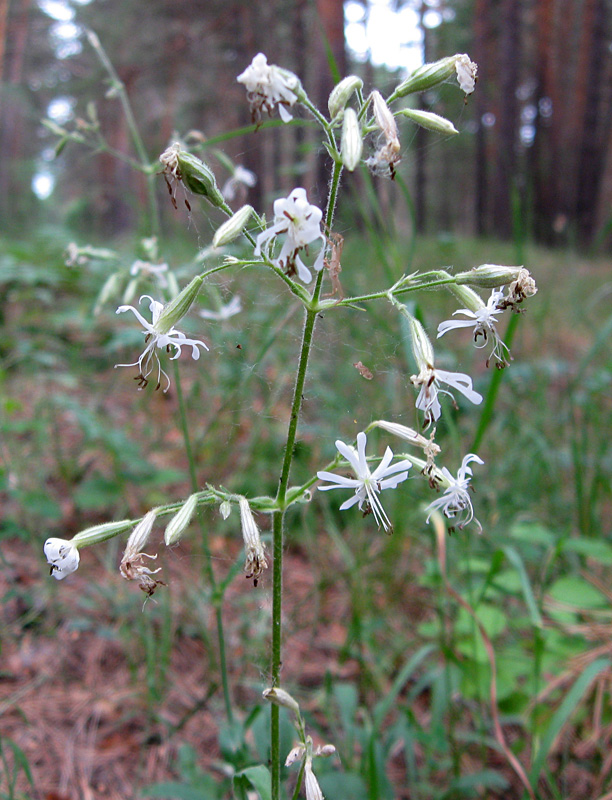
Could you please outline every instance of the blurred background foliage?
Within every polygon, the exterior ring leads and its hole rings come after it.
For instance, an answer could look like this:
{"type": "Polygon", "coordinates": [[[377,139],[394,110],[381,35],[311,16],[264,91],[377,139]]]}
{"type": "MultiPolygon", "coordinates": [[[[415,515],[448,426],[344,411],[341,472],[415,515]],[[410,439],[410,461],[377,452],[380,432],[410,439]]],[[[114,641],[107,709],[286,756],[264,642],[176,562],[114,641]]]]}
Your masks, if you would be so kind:
{"type": "MultiPolygon", "coordinates": [[[[457,530],[441,544],[422,514],[432,495],[416,481],[387,499],[396,533],[386,537],[327,495],[290,514],[285,675],[320,739],[338,744],[340,761],[322,766],[321,783],[328,799],[527,797],[495,736],[488,639],[495,653],[497,708],[509,746],[523,764],[537,798],[610,798],[612,775],[610,568],[612,564],[612,401],[610,236],[612,81],[610,6],[605,0],[389,2],[405,32],[406,64],[466,51],[480,64],[477,91],[467,100],[450,84],[418,98],[422,107],[450,117],[462,134],[450,140],[403,126],[402,160],[394,183],[359,172],[345,177],[335,231],[346,237],[340,279],[345,295],[387,285],[405,272],[448,265],[459,271],[483,263],[526,264],[540,289],[518,321],[511,366],[499,376],[487,370],[466,336],[443,342],[439,363],[470,373],[482,394],[501,376],[494,414],[483,428],[479,410],[447,406],[436,436],[452,472],[475,440],[486,467],[476,471],[474,500],[485,535],[457,530]]],[[[113,363],[132,360],[142,334],[113,314],[121,295],[101,304],[99,292],[116,271],[125,285],[149,228],[144,177],[102,146],[98,153],[55,134],[42,120],[81,134],[95,118],[110,149],[134,158],[125,116],[82,29],[94,29],[124,83],[151,161],[178,135],[211,163],[221,186],[230,175],[227,158],[258,175],[247,201],[270,216],[272,200],[301,184],[312,201],[324,203],[328,162],[307,117],[282,126],[274,117],[254,133],[243,88],[235,80],[257,51],[296,73],[321,109],[337,77],[354,71],[371,87],[390,92],[406,71],[354,43],[382,4],[323,0],[275,0],[259,3],[183,0],[5,0],[0,3],[0,290],[0,543],[2,606],[0,789],[3,797],[86,797],[132,797],[147,796],[192,798],[247,796],[255,758],[265,761],[266,713],[258,699],[265,681],[268,588],[232,581],[241,546],[237,522],[206,513],[221,591],[202,584],[204,554],[195,528],[177,550],[159,553],[166,587],[146,606],[115,572],[122,543],[88,549],[78,573],[60,586],[47,579],[41,545],[48,535],[68,537],[92,523],[140,515],[158,503],[190,494],[175,393],[137,392],[129,370],[113,370],[113,363]],[[236,721],[223,721],[211,618],[218,607],[226,617],[236,721]],[[65,250],[69,241],[108,250],[67,266],[65,250]],[[68,743],[80,756],[67,760],[68,743]]],[[[224,322],[200,321],[195,308],[185,321],[186,333],[205,338],[212,352],[180,365],[201,486],[209,481],[249,495],[274,493],[292,385],[289,371],[299,343],[301,314],[272,276],[246,271],[209,282],[198,303],[209,310],[239,293],[245,312],[224,322]]],[[[392,418],[415,427],[410,347],[400,323],[375,304],[369,313],[328,313],[319,319],[293,481],[305,480],[332,457],[334,438],[349,440],[375,417],[392,418]],[[360,360],[375,376],[367,382],[353,366],[360,360]]],[[[200,268],[219,218],[191,197],[192,213],[172,207],[161,175],[155,190],[162,212],[159,251],[183,285],[200,268]]],[[[431,331],[455,309],[452,297],[434,292],[414,308],[431,331]]],[[[144,278],[135,295],[156,291],[144,278]]]]}

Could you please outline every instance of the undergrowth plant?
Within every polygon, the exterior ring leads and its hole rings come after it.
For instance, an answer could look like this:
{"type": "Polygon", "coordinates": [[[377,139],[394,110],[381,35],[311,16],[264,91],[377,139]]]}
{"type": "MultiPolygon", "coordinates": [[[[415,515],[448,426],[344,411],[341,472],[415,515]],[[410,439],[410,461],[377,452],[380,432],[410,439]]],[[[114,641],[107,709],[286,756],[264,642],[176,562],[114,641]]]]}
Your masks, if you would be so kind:
{"type": "MultiPolygon", "coordinates": [[[[115,367],[133,371],[139,392],[175,390],[193,493],[158,504],[141,518],[113,521],[87,528],[69,540],[48,538],[43,547],[54,578],[61,581],[78,568],[82,550],[130,532],[120,567],[122,577],[136,582],[148,597],[165,588],[147,544],[154,526],[165,525],[164,543],[172,548],[188,531],[204,507],[217,508],[222,517],[238,519],[244,540],[244,573],[254,583],[272,580],[268,685],[263,690],[268,715],[238,717],[232,699],[222,614],[224,593],[241,568],[237,563],[222,579],[215,573],[204,529],[206,564],[204,571],[215,611],[219,673],[228,725],[220,748],[233,763],[232,788],[241,799],[254,789],[263,800],[297,795],[303,789],[308,800],[323,798],[317,772],[328,774],[337,752],[348,766],[355,760],[357,743],[369,778],[369,797],[389,796],[388,782],[380,768],[392,737],[384,738],[382,725],[395,700],[431,650],[430,644],[419,650],[397,677],[392,689],[374,709],[372,718],[357,727],[350,709],[357,704],[353,688],[328,686],[329,708],[338,707],[328,729],[341,735],[342,741],[315,745],[304,711],[290,693],[291,675],[281,672],[283,648],[283,556],[292,543],[296,507],[305,510],[322,536],[321,491],[343,494],[339,510],[368,518],[381,534],[393,534],[394,522],[382,503],[383,492],[394,489],[410,498],[409,476],[421,481],[432,494],[423,518],[434,527],[439,549],[440,580],[445,581],[445,536],[468,525],[475,534],[482,533],[471,499],[471,480],[484,464],[478,453],[466,452],[459,465],[444,465],[435,430],[451,405],[458,408],[453,391],[475,406],[484,403],[468,375],[443,369],[413,299],[425,304],[432,289],[449,290],[460,306],[451,319],[439,323],[436,337],[451,336],[465,328],[490,365],[501,371],[512,358],[498,330],[502,314],[520,310],[521,303],[536,292],[535,282],[524,267],[486,264],[456,273],[440,268],[413,272],[346,297],[340,275],[359,268],[366,283],[368,266],[343,261],[343,238],[333,226],[342,196],[341,177],[365,165],[374,175],[394,181],[402,155],[398,121],[449,136],[458,133],[453,124],[441,116],[406,106],[406,98],[455,79],[466,96],[475,89],[476,66],[467,55],[456,55],[419,67],[386,98],[376,89],[366,92],[359,76],[347,76],[332,90],[326,111],[315,107],[297,76],[257,55],[237,79],[245,86],[256,132],[264,115],[278,114],[287,124],[299,110],[317,124],[331,164],[325,209],[310,203],[306,189],[299,186],[274,202],[271,220],[248,204],[233,209],[230,205],[255,178],[240,165],[231,165],[233,180],[220,190],[213,169],[177,137],[154,163],[145,151],[124,87],[96,37],[91,31],[88,39],[105,68],[125,114],[137,158],[123,157],[147,177],[150,231],[129,269],[120,267],[114,251],[70,245],[69,261],[84,268],[94,258],[117,263],[97,297],[97,310],[119,298],[117,326],[139,325],[145,348],[115,367]],[[200,486],[178,359],[185,352],[206,370],[213,356],[204,338],[190,338],[178,328],[205,286],[214,294],[211,276],[234,272],[242,281],[257,280],[263,270],[274,275],[287,303],[302,306],[302,342],[285,365],[293,376],[293,391],[282,451],[278,455],[277,493],[246,496],[213,481],[200,486]],[[312,465],[309,479],[292,484],[292,471],[299,442],[304,396],[319,315],[358,314],[367,336],[375,324],[367,314],[375,306],[396,317],[398,333],[409,345],[417,370],[406,381],[405,404],[414,404],[422,420],[420,431],[390,419],[382,390],[354,441],[344,442],[329,428],[329,463],[312,465]],[[195,196],[227,216],[208,245],[193,258],[191,279],[181,288],[175,270],[162,259],[155,181],[165,180],[173,207],[185,204],[193,215],[195,196]],[[388,445],[381,456],[367,440],[372,430],[397,442],[398,455],[388,445]],[[260,762],[255,764],[246,744],[248,729],[255,731],[260,762]],[[270,520],[271,546],[266,548],[260,532],[260,519],[270,520]],[[269,716],[268,734],[263,735],[264,716],[269,716]],[[281,777],[287,776],[291,790],[283,788],[281,777]],[[283,764],[297,771],[297,775],[283,771],[283,764]]],[[[59,139],[58,150],[70,142],[108,151],[93,105],[74,131],[47,123],[59,139]]],[[[237,295],[230,302],[199,313],[207,325],[249,313],[237,295]]],[[[495,706],[493,712],[497,741],[528,792],[535,796],[523,768],[505,743],[495,706]]],[[[488,653],[492,639],[462,597],[451,595],[481,632],[488,653]]],[[[196,771],[186,755],[193,781],[212,797],[212,780],[196,771]]],[[[399,723],[404,742],[420,735],[409,716],[399,723]]],[[[495,409],[491,400],[478,430],[481,438],[495,409]]],[[[372,378],[368,365],[358,362],[354,366],[366,381],[372,378]]]]}

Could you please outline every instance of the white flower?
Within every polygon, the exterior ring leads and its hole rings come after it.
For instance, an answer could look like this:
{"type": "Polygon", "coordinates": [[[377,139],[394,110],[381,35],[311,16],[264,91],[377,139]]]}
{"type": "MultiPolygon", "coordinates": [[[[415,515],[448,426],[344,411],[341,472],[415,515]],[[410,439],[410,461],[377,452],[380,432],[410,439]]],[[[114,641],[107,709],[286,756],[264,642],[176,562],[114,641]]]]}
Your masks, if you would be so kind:
{"type": "Polygon", "coordinates": [[[462,91],[467,95],[474,91],[477,77],[477,64],[471,61],[467,54],[459,54],[455,56],[455,68],[459,85],[462,91]]]}
{"type": "Polygon", "coordinates": [[[335,444],[338,450],[351,466],[357,477],[349,478],[325,471],[318,471],[317,478],[330,481],[331,485],[318,487],[323,491],[339,488],[350,488],[355,490],[355,495],[341,505],[339,510],[345,510],[356,504],[366,513],[373,513],[379,528],[381,525],[386,532],[392,530],[392,526],[378,497],[381,491],[388,488],[396,488],[398,484],[407,478],[411,464],[407,459],[390,466],[394,454],[388,446],[380,463],[374,472],[370,472],[365,453],[366,447],[366,433],[360,432],[357,436],[357,449],[338,440],[335,444]]]}
{"type": "Polygon", "coordinates": [[[485,463],[475,454],[468,454],[464,458],[455,479],[447,468],[443,467],[440,471],[442,478],[440,482],[445,488],[443,495],[432,502],[428,507],[429,514],[427,522],[435,510],[441,509],[447,518],[452,518],[459,514],[463,516],[462,520],[458,523],[458,527],[462,528],[474,518],[474,514],[471,499],[469,494],[470,480],[472,473],[472,468],[468,466],[472,461],[481,465],[485,463]]]}
{"type": "MultiPolygon", "coordinates": [[[[497,315],[503,312],[503,308],[499,304],[504,298],[504,290],[493,290],[486,304],[474,310],[467,308],[459,309],[452,314],[464,314],[469,319],[449,320],[441,322],[438,327],[438,339],[450,330],[469,327],[474,327],[473,338],[475,346],[479,348],[485,347],[490,336],[494,344],[491,355],[495,357],[499,367],[507,365],[506,357],[509,353],[509,349],[501,339],[496,328],[497,315]]],[[[487,358],[487,367],[490,362],[487,358]]]]}
{"type": "Polygon", "coordinates": [[[163,273],[168,272],[168,266],[166,263],[154,264],[153,263],[140,260],[136,260],[132,265],[130,269],[130,275],[135,276],[141,274],[147,277],[156,277],[160,287],[163,288],[167,288],[168,284],[167,278],[163,273]]]}
{"type": "Polygon", "coordinates": [[[58,580],[61,580],[74,571],[79,567],[80,556],[78,548],[70,541],[57,538],[50,538],[46,540],[43,549],[48,562],[51,566],[51,575],[58,580]]]}
{"type": "Polygon", "coordinates": [[[226,182],[223,186],[221,191],[226,201],[231,202],[235,199],[239,192],[243,191],[245,187],[250,188],[254,187],[257,182],[257,177],[253,172],[239,165],[237,165],[232,176],[226,182]]]}
{"type": "Polygon", "coordinates": [[[242,312],[242,307],[240,295],[235,295],[227,304],[223,305],[216,311],[202,309],[198,311],[199,316],[205,319],[211,320],[222,321],[226,320],[242,312]]]}
{"type": "Polygon", "coordinates": [[[277,199],[274,203],[274,221],[272,226],[258,235],[255,250],[255,256],[261,255],[262,247],[279,234],[288,234],[275,263],[284,268],[289,276],[297,272],[299,279],[308,284],[313,277],[298,255],[298,251],[314,241],[321,240],[322,246],[313,267],[317,271],[322,270],[325,250],[325,237],[321,230],[322,211],[317,206],[309,204],[305,188],[296,188],[285,198],[277,199]]]}
{"type": "Polygon", "coordinates": [[[439,418],[441,414],[441,407],[438,399],[439,383],[445,383],[459,391],[469,400],[477,405],[483,400],[482,396],[473,389],[471,378],[464,374],[439,370],[434,367],[434,352],[430,341],[421,323],[415,317],[410,317],[410,325],[413,353],[420,371],[418,375],[411,376],[411,382],[416,386],[421,387],[416,403],[416,407],[425,412],[425,421],[427,426],[439,418]]]}
{"type": "Polygon", "coordinates": [[[475,404],[481,404],[483,397],[474,390],[471,378],[467,374],[451,372],[434,368],[433,365],[428,365],[416,376],[412,376],[411,380],[414,385],[421,387],[416,403],[416,407],[424,412],[426,425],[438,419],[441,415],[441,407],[438,397],[439,391],[452,396],[450,392],[439,388],[440,383],[445,383],[462,394],[471,402],[475,404]]]}
{"type": "Polygon", "coordinates": [[[288,109],[297,101],[297,95],[300,85],[299,79],[291,72],[273,65],[268,65],[266,56],[260,52],[254,57],[252,62],[246,70],[237,77],[237,81],[245,85],[253,121],[259,124],[262,111],[266,111],[270,114],[277,105],[283,122],[291,122],[292,116],[288,109]]]}
{"type": "Polygon", "coordinates": [[[139,390],[147,385],[149,376],[157,364],[157,384],[156,389],[160,389],[162,376],[166,379],[166,387],[163,392],[168,390],[170,383],[169,377],[162,368],[156,349],[165,349],[169,352],[171,347],[175,349],[175,353],[171,356],[171,360],[178,358],[181,354],[183,346],[192,346],[192,359],[197,360],[200,356],[199,346],[208,351],[207,345],[202,341],[189,339],[181,332],[172,327],[166,331],[161,331],[156,326],[164,309],[163,304],[144,294],[140,299],[140,303],[145,297],[150,301],[149,308],[152,315],[152,320],[150,324],[135,307],[130,305],[123,305],[118,307],[117,314],[131,310],[143,327],[146,335],[145,340],[146,346],[136,362],[125,364],[116,364],[115,367],[132,366],[138,366],[139,372],[135,379],[139,381],[139,390]]]}

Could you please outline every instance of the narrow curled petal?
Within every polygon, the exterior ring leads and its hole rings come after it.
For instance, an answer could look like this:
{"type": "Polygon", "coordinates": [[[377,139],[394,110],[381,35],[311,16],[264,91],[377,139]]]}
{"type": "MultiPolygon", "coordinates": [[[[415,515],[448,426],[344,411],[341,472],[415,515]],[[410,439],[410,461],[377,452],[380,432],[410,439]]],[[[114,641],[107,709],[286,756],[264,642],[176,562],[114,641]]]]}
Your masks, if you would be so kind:
{"type": "Polygon", "coordinates": [[[470,377],[462,373],[456,373],[440,370],[436,370],[436,378],[457,390],[467,398],[471,402],[475,404],[480,404],[483,399],[482,395],[475,391],[470,377]]]}

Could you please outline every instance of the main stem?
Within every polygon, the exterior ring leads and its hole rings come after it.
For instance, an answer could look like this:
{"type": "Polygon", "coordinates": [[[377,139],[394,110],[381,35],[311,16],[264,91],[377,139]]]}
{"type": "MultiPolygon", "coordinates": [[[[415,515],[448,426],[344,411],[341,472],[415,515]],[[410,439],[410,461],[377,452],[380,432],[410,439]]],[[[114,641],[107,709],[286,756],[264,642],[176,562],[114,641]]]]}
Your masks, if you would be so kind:
{"type": "MultiPolygon", "coordinates": [[[[276,499],[278,510],[273,513],[273,587],[271,677],[273,687],[280,686],[280,673],[282,661],[282,580],[285,506],[288,485],[295,444],[304,388],[317,313],[316,308],[320,297],[324,270],[320,270],[317,277],[311,300],[311,306],[306,309],[302,341],[283,462],[276,499]]],[[[280,773],[281,769],[280,748],[280,727],[279,706],[272,704],[271,710],[271,800],[280,800],[280,773]]],[[[337,194],[342,166],[337,160],[334,164],[325,220],[327,230],[331,229],[337,198],[337,194]]]]}
{"type": "MultiPolygon", "coordinates": [[[[277,505],[281,508],[273,513],[273,596],[272,619],[272,687],[280,686],[280,679],[282,644],[282,573],[283,561],[285,504],[291,465],[293,457],[304,387],[317,312],[311,309],[307,309],[303,332],[302,343],[283,462],[276,499],[277,505]]],[[[272,800],[280,800],[280,743],[279,706],[271,705],[271,760],[272,782],[272,800]]],[[[318,274],[315,294],[319,295],[323,272],[318,274]]]]}

